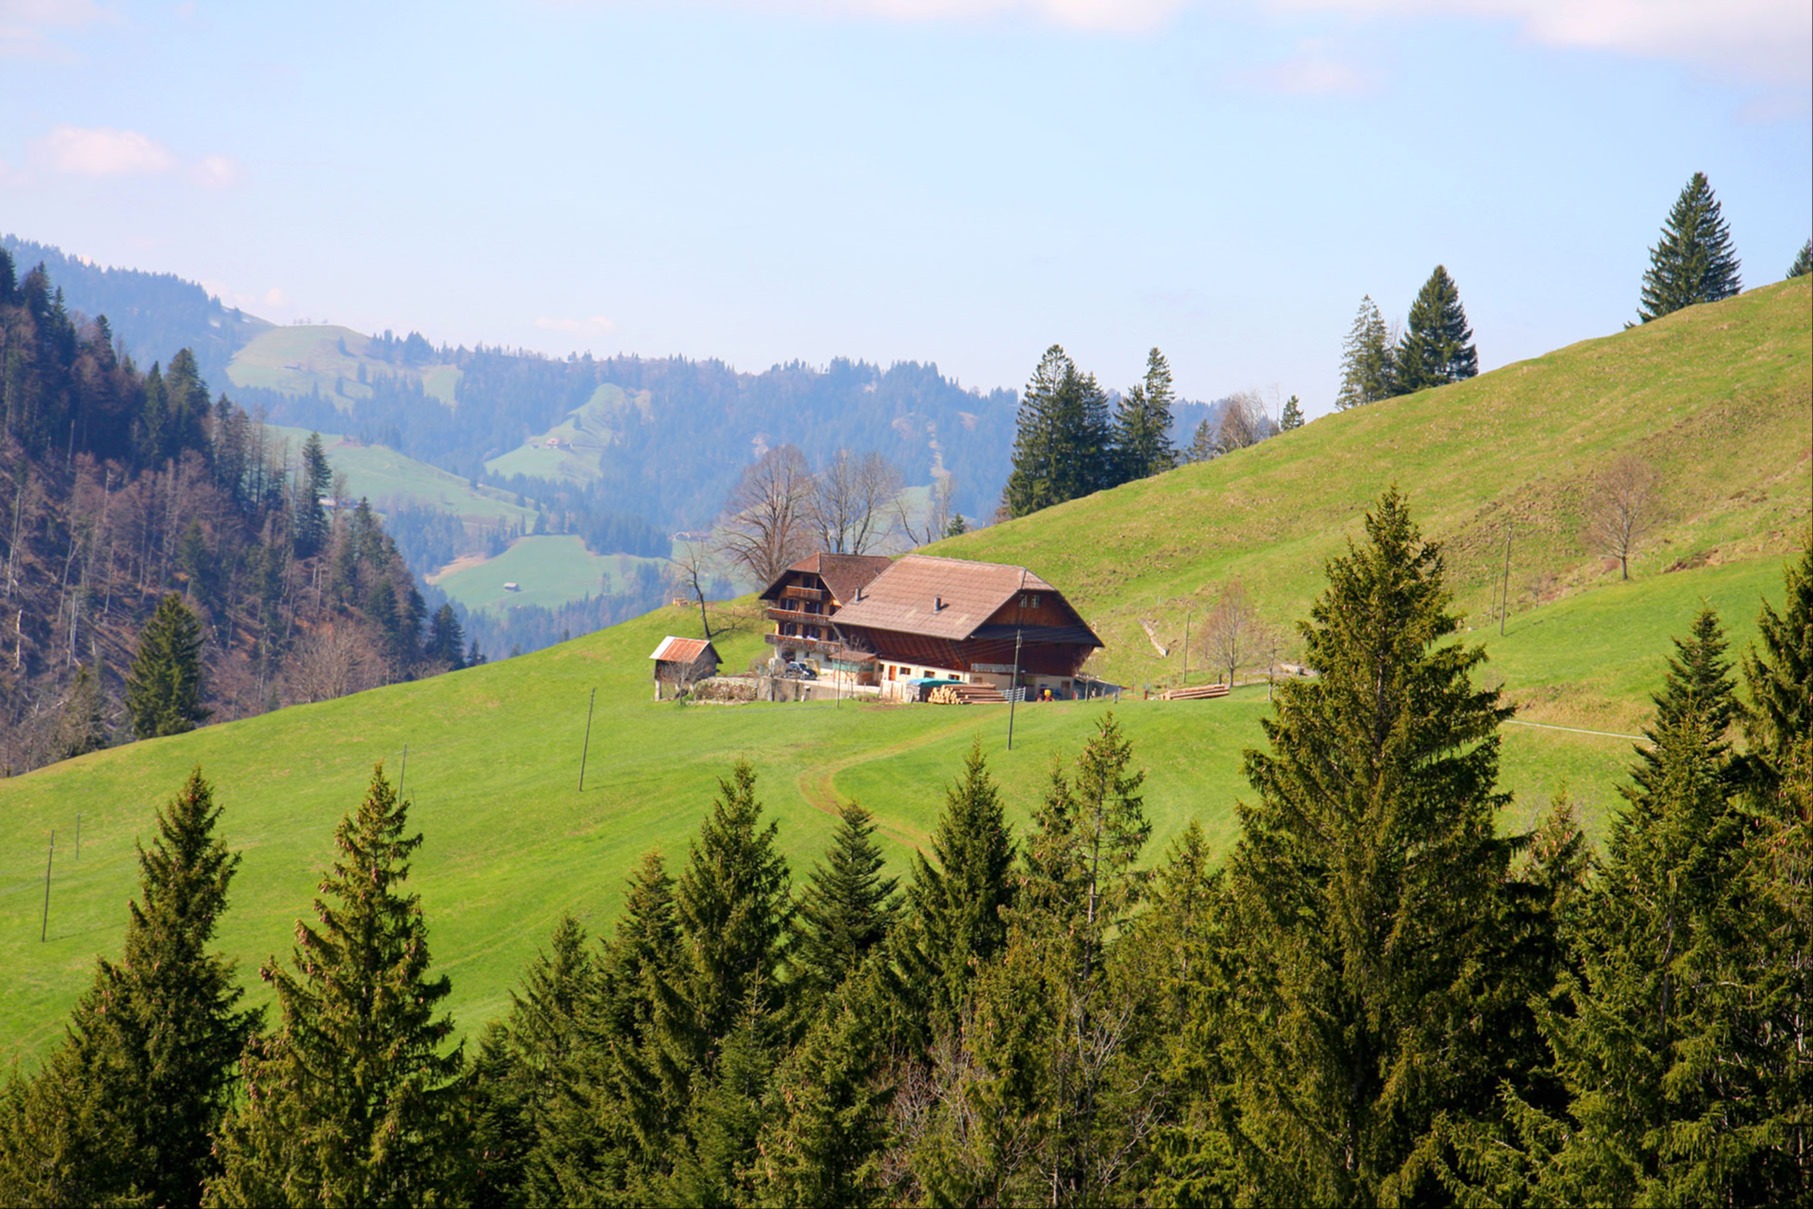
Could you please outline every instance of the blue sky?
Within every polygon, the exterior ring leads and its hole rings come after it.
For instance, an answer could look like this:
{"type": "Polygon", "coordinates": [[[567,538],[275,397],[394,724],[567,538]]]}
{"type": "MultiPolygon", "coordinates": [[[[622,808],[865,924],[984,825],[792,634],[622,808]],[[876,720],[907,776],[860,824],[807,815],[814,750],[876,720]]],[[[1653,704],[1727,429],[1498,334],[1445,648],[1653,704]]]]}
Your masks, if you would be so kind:
{"type": "Polygon", "coordinates": [[[934,361],[969,386],[1018,386],[1054,340],[1111,387],[1134,381],[1152,344],[1164,348],[1186,395],[1208,398],[1239,389],[1301,395],[1312,415],[1330,406],[1341,343],[1363,293],[1397,319],[1437,262],[1457,279],[1486,369],[1616,329],[1633,316],[1648,247],[1687,176],[1706,171],[1729,219],[1748,286],[1776,280],[1813,229],[1813,17],[1799,0],[1221,0],[760,0],[382,4],[108,4],[95,0],[0,0],[0,228],[100,261],[187,276],[262,317],[420,331],[436,342],[722,358],[744,369],[841,356],[934,361]]]}

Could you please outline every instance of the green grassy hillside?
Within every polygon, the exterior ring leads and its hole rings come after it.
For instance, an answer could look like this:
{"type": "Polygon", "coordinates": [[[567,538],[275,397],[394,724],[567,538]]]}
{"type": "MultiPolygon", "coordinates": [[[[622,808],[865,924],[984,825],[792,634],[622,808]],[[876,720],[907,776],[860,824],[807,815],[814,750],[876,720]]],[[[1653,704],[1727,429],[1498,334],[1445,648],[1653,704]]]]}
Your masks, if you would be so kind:
{"type": "Polygon", "coordinates": [[[648,390],[628,394],[621,387],[609,383],[599,385],[585,403],[567,414],[561,423],[548,431],[531,437],[521,446],[486,462],[486,472],[503,478],[514,475],[584,483],[601,477],[601,458],[618,439],[617,418],[631,410],[646,415],[652,404],[648,390]]]}
{"type": "MultiPolygon", "coordinates": [[[[363,444],[340,435],[322,433],[325,451],[335,474],[346,476],[348,497],[367,497],[380,512],[400,502],[457,516],[471,529],[493,528],[500,524],[532,526],[536,515],[533,509],[517,504],[513,495],[500,489],[481,485],[475,488],[455,474],[417,460],[386,446],[363,444]]],[[[307,429],[270,425],[269,430],[281,436],[298,451],[310,433],[307,429]]]]}
{"type": "MultiPolygon", "coordinates": [[[[1074,599],[1107,643],[1094,668],[1107,678],[1138,684],[1178,673],[1187,612],[1199,622],[1229,579],[1240,578],[1265,619],[1282,624],[1300,616],[1320,587],[1320,567],[1357,529],[1366,505],[1391,483],[1400,485],[1425,533],[1443,541],[1458,602],[1483,630],[1503,562],[1505,527],[1512,527],[1511,630],[1521,627],[1533,605],[1601,589],[1618,590],[1616,567],[1583,545],[1585,503],[1594,474],[1623,453],[1637,453],[1659,469],[1663,519],[1632,565],[1637,583],[1694,569],[1738,564],[1790,551],[1807,531],[1813,480],[1813,284],[1802,278],[1509,366],[1471,381],[1323,418],[1257,447],[939,544],[937,554],[1028,564],[1074,599]],[[1173,654],[1161,661],[1141,620],[1173,654]]],[[[1522,697],[1539,720],[1629,730],[1643,709],[1627,680],[1599,673],[1580,692],[1522,697]]],[[[1591,664],[1597,642],[1615,660],[1626,622],[1621,612],[1606,633],[1582,639],[1581,659],[1591,664]]]]}
{"type": "Polygon", "coordinates": [[[452,407],[461,370],[447,365],[416,367],[401,365],[368,354],[372,338],[342,326],[309,324],[266,328],[235,353],[227,368],[228,379],[237,386],[267,389],[302,396],[317,391],[345,411],[353,401],[370,397],[372,390],[358,379],[362,367],[368,376],[402,377],[420,381],[425,393],[452,407]]]}
{"type": "Polygon", "coordinates": [[[664,570],[666,561],[623,554],[596,555],[587,549],[580,537],[570,535],[549,535],[518,538],[499,556],[486,560],[458,560],[429,580],[470,609],[501,613],[516,605],[553,608],[585,597],[625,593],[637,565],[652,565],[664,570]],[[518,591],[505,591],[504,583],[517,582],[518,591]]]}
{"type": "MultiPolygon", "coordinates": [[[[1465,606],[1482,614],[1503,516],[1518,518],[1513,616],[1504,637],[1476,630],[1493,655],[1488,669],[1527,709],[1504,733],[1504,783],[1516,796],[1503,824],[1521,827],[1563,786],[1580,799],[1596,832],[1612,807],[1646,695],[1659,681],[1666,646],[1704,599],[1723,610],[1736,646],[1749,638],[1759,596],[1779,597],[1782,562],[1806,524],[1813,466],[1808,463],[1810,295],[1805,281],[1762,291],[1438,391],[1323,420],[1266,446],[949,543],[949,552],[1025,562],[1072,594],[1110,642],[1103,668],[1135,684],[1164,671],[1138,622],[1145,616],[1181,632],[1183,601],[1208,602],[1228,573],[1240,573],[1273,619],[1294,617],[1319,589],[1320,567],[1383,484],[1398,481],[1427,531],[1451,541],[1451,567],[1465,606]],[[1634,446],[1665,467],[1672,517],[1628,585],[1603,571],[1576,539],[1581,487],[1594,464],[1634,446]]],[[[1003,709],[808,704],[719,707],[652,703],[647,656],[664,633],[695,633],[689,610],[668,610],[520,659],[87,756],[0,784],[0,959],[12,974],[0,1011],[0,1047],[31,1057],[54,1039],[98,952],[114,952],[135,880],[133,841],[196,764],[218,787],[224,837],[245,856],[220,941],[240,961],[256,999],[255,963],[287,949],[294,919],[307,911],[335,820],[356,802],[377,759],[398,770],[407,744],[406,790],[426,839],[415,868],[439,965],[453,976],[458,1023],[471,1030],[502,1009],[514,980],[563,910],[606,928],[634,856],[655,845],[677,860],[730,762],[751,759],[796,872],[810,867],[831,830],[833,802],[854,795],[874,811],[895,866],[927,836],[965,748],[981,741],[1017,818],[1024,821],[1054,752],[1077,750],[1104,706],[1075,702],[1022,708],[1010,754],[1003,709]],[[590,690],[598,690],[587,789],[575,787],[590,690]],[[56,829],[48,941],[38,941],[47,838],[56,829]],[[79,812],[83,840],[79,860],[70,845],[79,812]]],[[[1145,767],[1155,853],[1193,817],[1222,849],[1233,837],[1241,749],[1261,742],[1264,688],[1208,703],[1122,702],[1120,713],[1145,767]]],[[[720,646],[732,668],[761,651],[757,616],[744,604],[720,646]]]]}

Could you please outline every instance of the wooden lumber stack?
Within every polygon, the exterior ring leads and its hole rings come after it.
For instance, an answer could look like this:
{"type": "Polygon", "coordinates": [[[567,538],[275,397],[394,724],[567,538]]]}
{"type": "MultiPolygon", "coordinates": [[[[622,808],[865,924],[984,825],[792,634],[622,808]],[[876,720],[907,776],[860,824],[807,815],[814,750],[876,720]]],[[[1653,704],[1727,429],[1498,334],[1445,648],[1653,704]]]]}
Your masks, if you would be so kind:
{"type": "Polygon", "coordinates": [[[1163,700],[1201,700],[1228,696],[1229,686],[1222,684],[1207,685],[1170,689],[1163,693],[1163,700]]]}
{"type": "Polygon", "coordinates": [[[939,685],[928,694],[928,703],[940,704],[1005,703],[1005,698],[997,688],[988,684],[939,685]]]}

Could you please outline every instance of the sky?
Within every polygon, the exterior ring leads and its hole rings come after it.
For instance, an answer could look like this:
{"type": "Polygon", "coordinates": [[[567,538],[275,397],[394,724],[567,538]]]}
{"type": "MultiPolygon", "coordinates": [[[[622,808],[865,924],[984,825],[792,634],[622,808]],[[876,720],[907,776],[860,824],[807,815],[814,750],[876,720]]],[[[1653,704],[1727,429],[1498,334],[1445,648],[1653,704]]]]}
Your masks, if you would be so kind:
{"type": "Polygon", "coordinates": [[[1634,317],[1641,276],[1668,209],[1693,171],[1709,175],[1751,287],[1778,280],[1813,229],[1813,7],[1800,0],[845,0],[518,0],[514,3],[135,4],[85,0],[0,0],[0,229],[106,264],[178,274],[267,320],[421,332],[436,343],[722,359],[752,372],[789,360],[929,361],[972,388],[1019,387],[1054,341],[1111,388],[1136,382],[1151,346],[1163,348],[1185,397],[1299,395],[1311,416],[1330,409],[1343,343],[1363,294],[1399,321],[1437,263],[1455,278],[1486,370],[1619,329],[1634,317]]]}

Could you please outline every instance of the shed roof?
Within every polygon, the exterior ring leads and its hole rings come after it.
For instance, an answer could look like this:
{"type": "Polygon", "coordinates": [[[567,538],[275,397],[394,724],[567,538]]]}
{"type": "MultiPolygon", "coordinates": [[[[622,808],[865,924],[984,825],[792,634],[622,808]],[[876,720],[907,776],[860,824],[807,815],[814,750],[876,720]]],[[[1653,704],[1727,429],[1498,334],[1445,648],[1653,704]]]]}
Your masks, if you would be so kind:
{"type": "MultiPolygon", "coordinates": [[[[861,599],[846,602],[834,618],[835,624],[923,635],[959,641],[975,636],[993,614],[1020,592],[1050,593],[1062,597],[1050,583],[1023,567],[922,555],[909,555],[895,562],[863,588],[861,599]]],[[[1051,640],[1099,647],[1103,645],[1079,618],[1076,627],[1062,627],[1066,635],[1051,640]]]]}
{"type": "Polygon", "coordinates": [[[722,662],[711,643],[705,640],[666,636],[649,658],[661,662],[675,662],[689,664],[696,662],[708,651],[713,662],[722,662]]]}
{"type": "Polygon", "coordinates": [[[891,565],[892,560],[885,556],[824,553],[815,554],[792,565],[764,590],[759,599],[774,599],[789,573],[800,572],[817,575],[823,580],[834,598],[846,603],[854,597],[857,589],[863,587],[891,565]]]}

